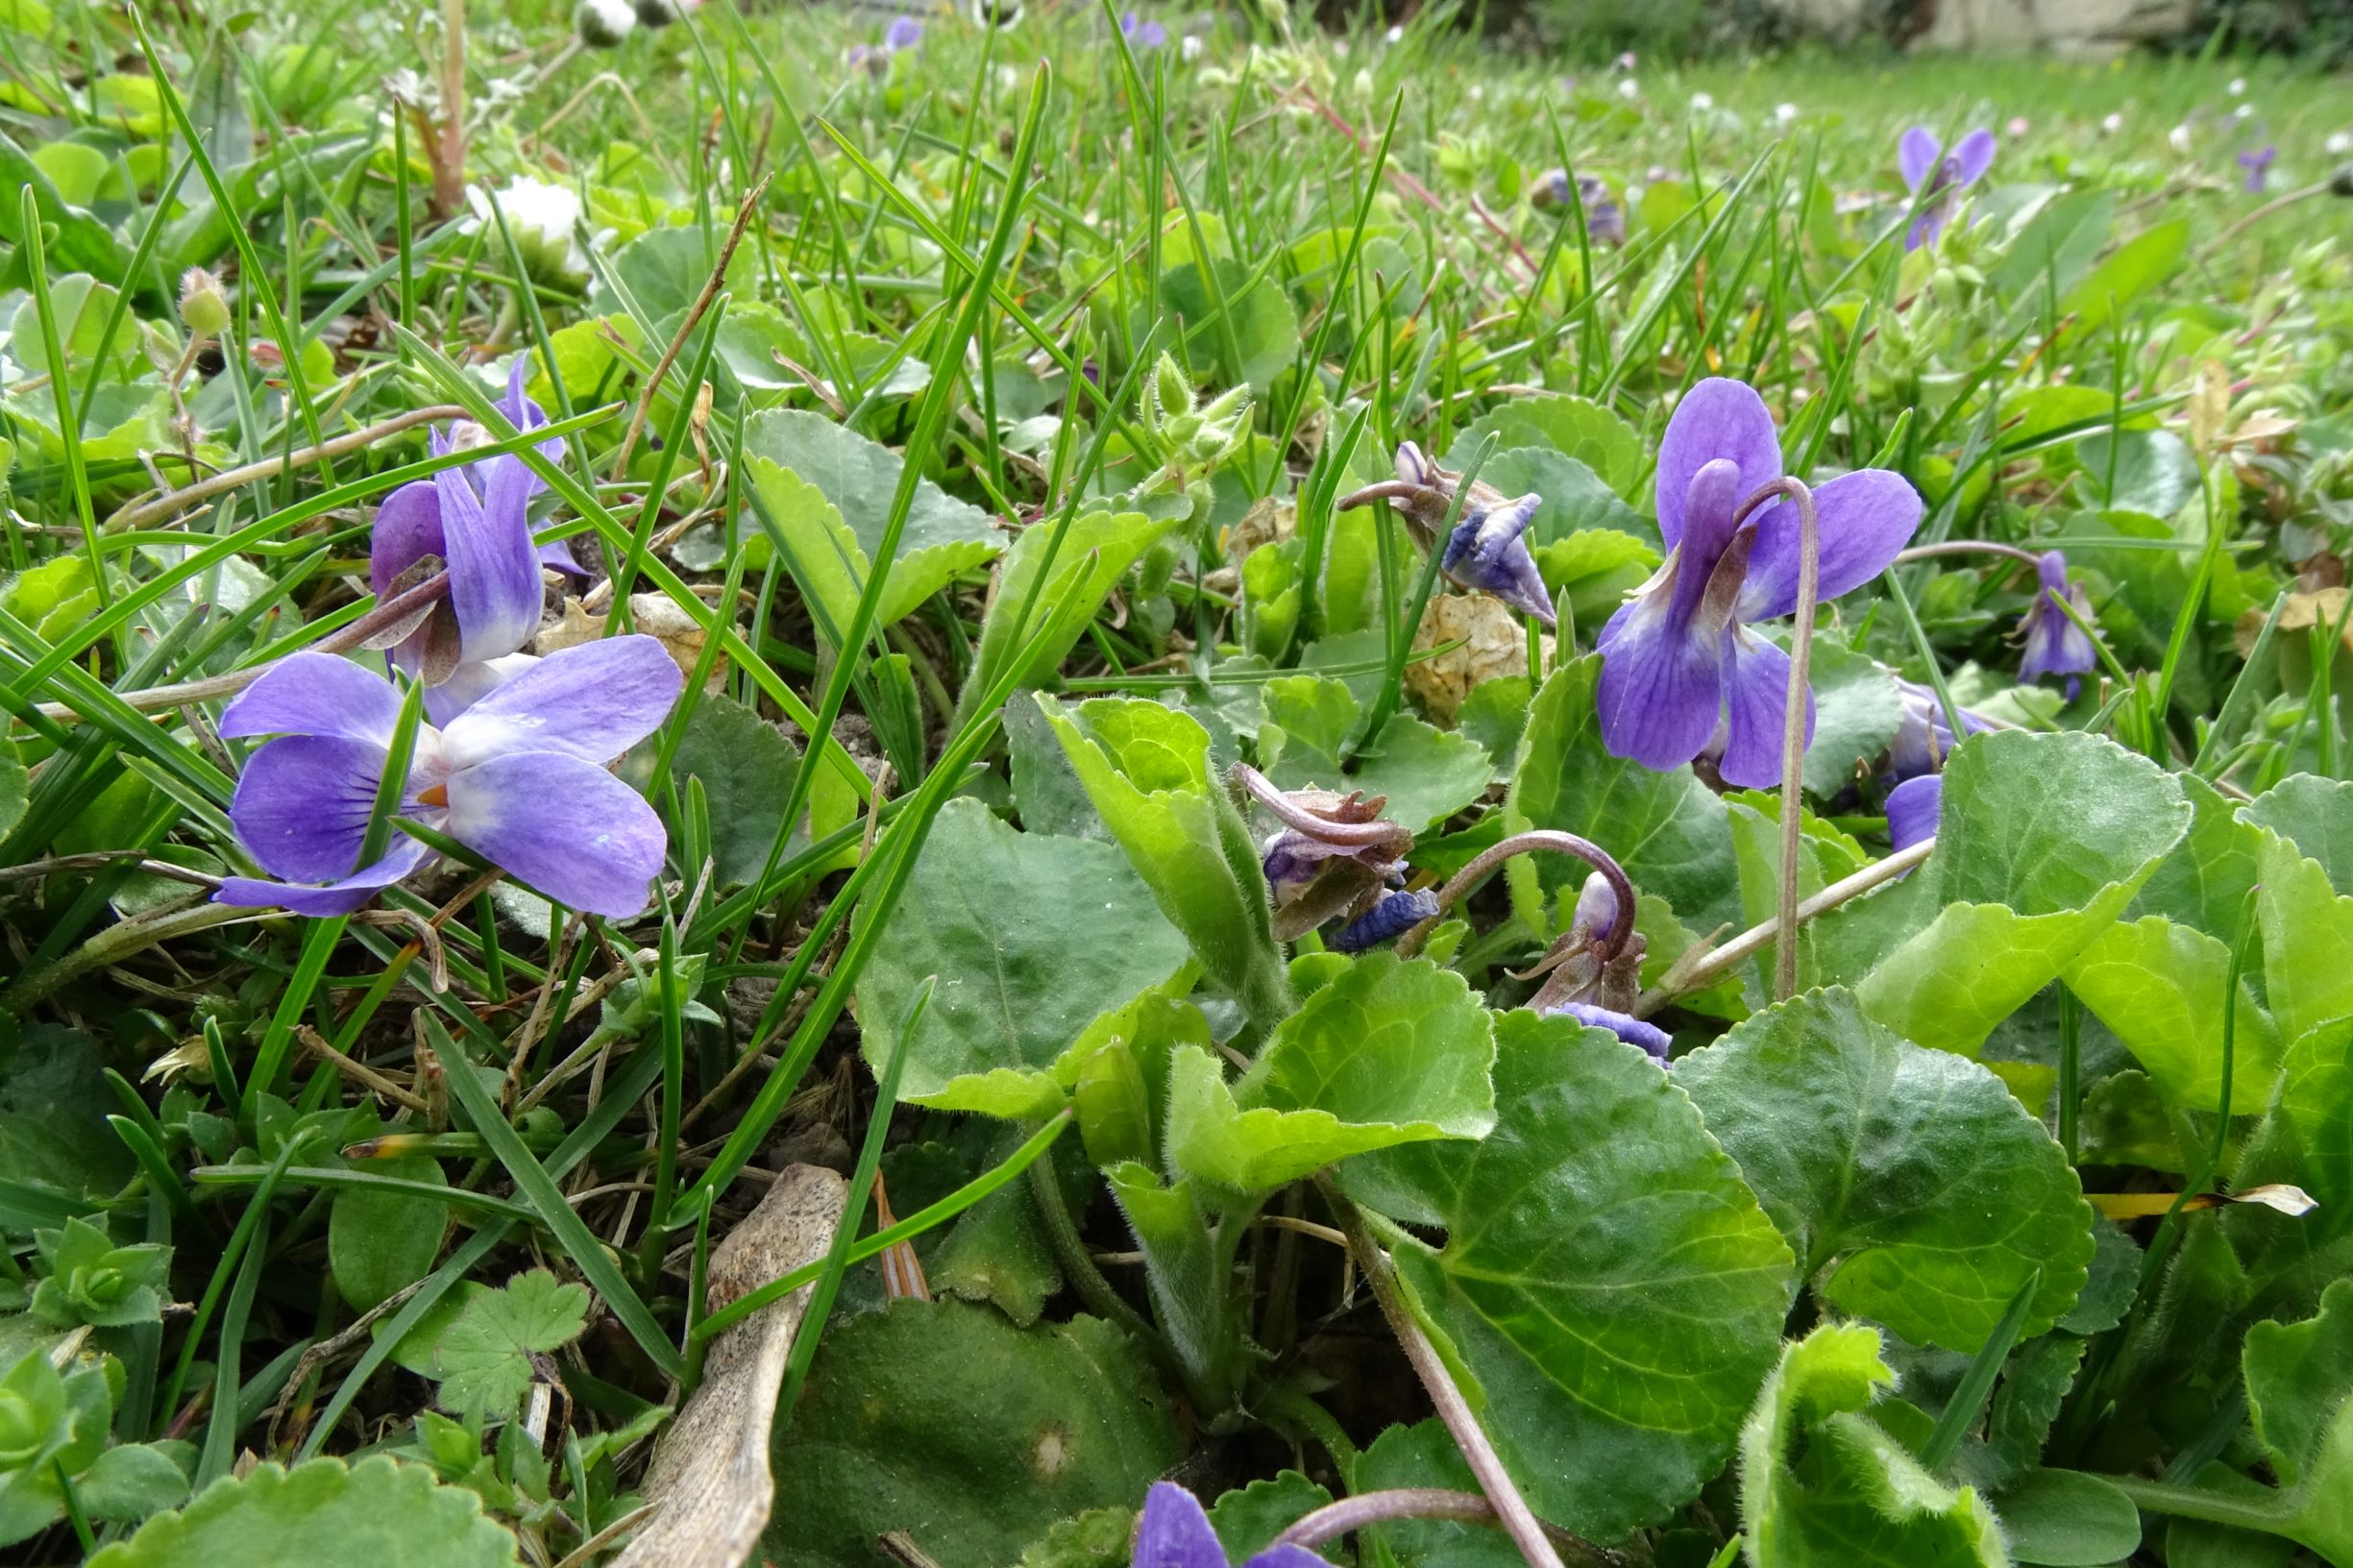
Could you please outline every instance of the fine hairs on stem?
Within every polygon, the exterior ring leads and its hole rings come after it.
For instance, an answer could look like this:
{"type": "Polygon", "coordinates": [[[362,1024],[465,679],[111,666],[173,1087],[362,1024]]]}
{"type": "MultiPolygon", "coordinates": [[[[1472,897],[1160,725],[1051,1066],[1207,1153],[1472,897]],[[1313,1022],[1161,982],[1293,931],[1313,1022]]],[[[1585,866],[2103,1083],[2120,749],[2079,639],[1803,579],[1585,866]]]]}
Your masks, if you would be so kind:
{"type": "Polygon", "coordinates": [[[1350,1253],[1371,1287],[1378,1305],[1506,1531],[1531,1568],[1565,1568],[1560,1556],[1514,1483],[1441,1358],[1403,1299],[1389,1259],[1372,1237],[1361,1213],[1326,1176],[1317,1185],[1347,1239],[1350,1253]]]}
{"type": "Polygon", "coordinates": [[[1816,507],[1809,487],[1793,477],[1782,477],[1761,487],[1745,501],[1732,521],[1735,528],[1766,502],[1777,496],[1790,497],[1797,508],[1800,531],[1800,568],[1785,701],[1779,846],[1778,911],[1775,992],[1777,1001],[1796,993],[1800,853],[1802,849],[1802,774],[1808,729],[1810,647],[1819,597],[1820,545],[1816,507]]]}

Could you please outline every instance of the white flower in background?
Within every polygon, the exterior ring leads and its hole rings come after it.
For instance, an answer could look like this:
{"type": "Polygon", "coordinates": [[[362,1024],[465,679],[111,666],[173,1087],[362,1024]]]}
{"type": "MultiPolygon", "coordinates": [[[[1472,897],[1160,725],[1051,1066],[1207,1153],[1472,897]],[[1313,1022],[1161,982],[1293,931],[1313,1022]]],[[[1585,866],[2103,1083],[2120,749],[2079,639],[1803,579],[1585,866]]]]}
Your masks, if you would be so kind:
{"type": "Polygon", "coordinates": [[[1695,112],[1704,113],[1714,110],[1715,102],[1711,94],[1703,91],[1693,93],[1689,104],[1695,112]]]}
{"type": "Polygon", "coordinates": [[[2192,129],[2186,121],[2174,126],[2168,134],[2168,143],[2177,154],[2186,156],[2192,151],[2192,129]]]}
{"type": "Polygon", "coordinates": [[[1339,59],[1346,59],[1349,54],[1349,46],[1347,40],[1343,38],[1334,38],[1332,45],[1335,56],[1339,59]]]}
{"type": "Polygon", "coordinates": [[[2122,130],[2124,119],[2120,112],[2112,112],[2100,121],[2102,133],[2113,135],[2122,130]]]}
{"type": "Polygon", "coordinates": [[[638,15],[627,0],[580,0],[574,13],[574,24],[576,37],[583,45],[593,48],[611,48],[621,43],[637,25],[638,15]]]}
{"type": "MultiPolygon", "coordinates": [[[[537,282],[566,283],[576,287],[587,283],[590,272],[587,253],[577,233],[585,208],[575,190],[520,175],[495,193],[496,205],[513,237],[527,276],[537,282]]],[[[468,226],[469,233],[488,224],[494,231],[493,195],[478,184],[468,187],[467,199],[474,215],[468,226]]]]}
{"type": "Polygon", "coordinates": [[[1615,62],[1615,67],[1621,74],[1631,74],[1637,67],[1637,57],[1632,51],[1621,53],[1615,62]]]}
{"type": "Polygon", "coordinates": [[[2252,116],[2254,110],[2252,105],[2241,104],[2233,110],[2233,120],[2243,121],[2252,116]]]}
{"type": "Polygon", "coordinates": [[[2244,78],[2234,78],[2228,83],[2226,90],[2229,95],[2235,97],[2242,96],[2245,93],[2247,85],[2244,78]]]}
{"type": "Polygon", "coordinates": [[[1181,60],[1187,62],[1191,62],[1198,60],[1204,51],[1204,41],[1196,35],[1187,34],[1180,38],[1179,51],[1181,60]]]}
{"type": "Polygon", "coordinates": [[[1404,31],[1402,25],[1393,25],[1388,28],[1385,36],[1386,43],[1393,45],[1403,42],[1404,31]]]}
{"type": "Polygon", "coordinates": [[[2324,143],[2324,150],[2330,157],[2341,157],[2353,153],[2353,132],[2340,131],[2329,135],[2324,143]]]}
{"type": "Polygon", "coordinates": [[[2025,116],[2015,116],[2007,122],[2006,129],[2007,135],[2013,138],[2022,138],[2029,134],[2031,127],[2030,121],[2025,116]]]}
{"type": "Polygon", "coordinates": [[[1799,118],[1801,111],[1796,104],[1789,102],[1783,102],[1776,106],[1774,115],[1777,124],[1787,126],[1793,123],[1799,118]]]}
{"type": "Polygon", "coordinates": [[[1483,99],[1483,84],[1473,83],[1468,89],[1468,96],[1472,101],[1477,102],[1483,99]]]}
{"type": "Polygon", "coordinates": [[[1619,82],[1617,89],[1618,94],[1623,100],[1631,101],[1637,98],[1640,90],[1637,82],[1630,76],[1619,82]]]}

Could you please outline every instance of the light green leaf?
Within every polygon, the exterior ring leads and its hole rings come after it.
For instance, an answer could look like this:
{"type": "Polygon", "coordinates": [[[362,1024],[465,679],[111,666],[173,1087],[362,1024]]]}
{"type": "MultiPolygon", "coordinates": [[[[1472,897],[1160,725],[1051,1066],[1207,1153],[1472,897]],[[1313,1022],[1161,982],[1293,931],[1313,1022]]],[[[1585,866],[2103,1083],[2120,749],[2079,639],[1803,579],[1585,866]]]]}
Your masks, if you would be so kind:
{"type": "MultiPolygon", "coordinates": [[[[1607,754],[1599,731],[1595,697],[1601,659],[1588,655],[1568,663],[1547,679],[1532,709],[1507,806],[1534,827],[1571,831],[1598,843],[1624,866],[1639,890],[1666,898],[1682,921],[1703,931],[1737,917],[1736,874],[1725,805],[1686,767],[1659,772],[1607,754]]],[[[1548,893],[1581,884],[1585,870],[1556,855],[1538,857],[1537,871],[1548,893]]]]}
{"type": "Polygon", "coordinates": [[[78,1502],[91,1517],[111,1522],[137,1521],[184,1501],[189,1491],[189,1478],[159,1446],[133,1443],[110,1447],[73,1482],[78,1502]]]}
{"type": "Polygon", "coordinates": [[[1054,530],[1052,523],[1033,526],[1020,535],[999,568],[966,692],[968,700],[993,687],[1024,645],[1036,646],[1036,654],[1018,678],[1023,685],[1047,685],[1109,593],[1150,548],[1181,524],[1181,518],[1152,519],[1140,512],[1096,512],[1073,519],[1042,588],[1039,578],[1054,530]],[[1030,618],[1017,645],[1015,621],[1026,607],[1030,618]],[[1034,640],[1051,625],[1052,632],[1042,645],[1034,640]]]}
{"type": "Polygon", "coordinates": [[[1229,1090],[1217,1058],[1194,1046],[1175,1053],[1168,1115],[1169,1162],[1180,1171],[1219,1187],[1245,1191],[1268,1190],[1350,1156],[1416,1140],[1481,1138],[1494,1125],[1493,1040],[1489,1016],[1459,976],[1427,960],[1402,961],[1385,951],[1360,958],[1280,1024],[1249,1072],[1229,1090]]]}
{"type": "Polygon", "coordinates": [[[2110,1482],[2077,1471],[2036,1468],[2001,1489],[1993,1500],[2011,1552],[2019,1562],[2060,1568],[2100,1568],[2129,1559],[2141,1547],[2143,1529],[2138,1507],[2110,1482]]]}
{"type": "Polygon", "coordinates": [[[2337,894],[2353,896],[2353,780],[2329,779],[2312,773],[2293,773],[2250,802],[2240,812],[2240,820],[2255,828],[2270,830],[2325,870],[2337,894]]]}
{"type": "MultiPolygon", "coordinates": [[[[1479,479],[1507,497],[1535,493],[1542,500],[1527,536],[1532,550],[1575,539],[1585,530],[1631,538],[1654,549],[1658,541],[1654,522],[1629,505],[1584,463],[1545,447],[1518,447],[1496,452],[1480,470],[1479,479]]],[[[1457,453],[1466,455],[1470,450],[1458,443],[1457,453]]]]}
{"type": "Polygon", "coordinates": [[[1290,367],[1302,348],[1297,314],[1277,280],[1267,276],[1250,282],[1250,269],[1237,261],[1220,259],[1213,262],[1227,312],[1223,323],[1213,321],[1218,304],[1192,259],[1170,265],[1161,278],[1159,293],[1163,307],[1184,321],[1189,355],[1196,362],[1215,365],[1219,383],[1230,386],[1246,383],[1262,399],[1270,391],[1275,379],[1290,367]]]}
{"type": "MultiPolygon", "coordinates": [[[[1917,1043],[1973,1055],[1992,1029],[2047,984],[2115,922],[2158,862],[2182,837],[2193,815],[2175,781],[2147,760],[2087,733],[2002,731],[1972,736],[1956,748],[1946,771],[1937,853],[1911,880],[1921,884],[1901,908],[1918,917],[1944,906],[1928,925],[1896,947],[1856,984],[1871,1016],[1917,1043]]],[[[1867,905],[1847,919],[1866,921],[1875,913],[1867,905]]]]}
{"type": "Polygon", "coordinates": [[[1474,741],[1457,731],[1442,731],[1409,715],[1393,716],[1382,729],[1377,747],[1360,754],[1356,771],[1347,786],[1387,797],[1385,815],[1406,823],[1418,833],[1434,826],[1479,800],[1488,787],[1495,768],[1489,754],[1474,741]]]}
{"type": "Polygon", "coordinates": [[[1148,1360],[1112,1326],[1094,1317],[1020,1331],[988,1309],[951,1302],[900,1301],[832,1329],[799,1403],[773,1444],[775,1504],[762,1552],[780,1568],[833,1568],[870,1560],[880,1532],[900,1530],[943,1568],[1002,1568],[1059,1520],[1090,1509],[1133,1505],[1187,1453],[1148,1360]]]}
{"type": "Polygon", "coordinates": [[[1947,1488],[1863,1411],[1892,1381],[1875,1329],[1830,1323],[1785,1349],[1741,1435],[1741,1508],[1752,1568],[1812,1568],[1835,1562],[1841,1568],[2006,1568],[2010,1559],[1991,1510],[1972,1487],[1947,1488]]]}
{"type": "Polygon", "coordinates": [[[2353,947],[2353,899],[2336,894],[2325,870],[2289,844],[2268,836],[2257,856],[2261,879],[2256,907],[2265,953],[2264,973],[2267,998],[2283,1035],[2293,1041],[2330,1020],[2353,1015],[2353,968],[2343,958],[2353,947]]]}
{"type": "Polygon", "coordinates": [[[1187,948],[1116,848],[1103,843],[1017,832],[975,798],[960,797],[944,806],[919,856],[908,889],[857,981],[864,1052],[878,1072],[894,1054],[898,1022],[925,978],[937,977],[932,998],[908,1047],[900,1094],[910,1102],[1010,1116],[1045,1115],[1061,1106],[1065,1089],[1049,1071],[1091,1019],[1170,978],[1187,961],[1187,948]]]}
{"type": "Polygon", "coordinates": [[[0,738],[0,838],[4,838],[22,819],[29,805],[29,772],[12,742],[0,738]]]}
{"type": "MultiPolygon", "coordinates": [[[[1418,1487],[1478,1491],[1479,1485],[1456,1442],[1438,1418],[1431,1417],[1411,1426],[1396,1425],[1385,1429],[1360,1456],[1354,1478],[1360,1491],[1418,1487]]],[[[1524,1560],[1506,1533],[1487,1525],[1416,1519],[1382,1525],[1361,1538],[1380,1542],[1400,1568],[1521,1568],[1524,1560]]],[[[1367,1551],[1365,1562],[1382,1562],[1367,1551]]]]}
{"type": "MultiPolygon", "coordinates": [[[[2232,951],[2221,940],[2151,915],[2134,923],[2114,925],[2072,962],[2063,973],[2068,986],[2134,1054],[2175,1106],[2189,1111],[2212,1111],[2221,1092],[2223,1007],[2232,951]]],[[[2235,1010],[2231,1110],[2234,1115],[2259,1115],[2267,1105],[2284,1049],[2277,1025],[2253,998],[2243,977],[2230,1001],[2235,1010]]]]}
{"type": "Polygon", "coordinates": [[[1208,732],[1190,715],[1143,699],[1094,699],[1081,704],[1072,716],[1041,693],[1038,700],[1092,803],[1170,922],[1185,935],[1208,976],[1239,998],[1255,1023],[1270,1030],[1291,1012],[1288,980],[1272,936],[1267,896],[1258,850],[1238,807],[1210,771],[1208,732]]]}
{"type": "Polygon", "coordinates": [[[339,1458],[319,1458],[289,1469],[264,1462],[244,1479],[226,1478],[209,1486],[184,1509],[152,1519],[129,1539],[107,1546],[90,1559],[90,1568],[182,1568],[200,1563],[236,1564],[243,1568],[307,1568],[322,1562],[365,1562],[372,1568],[506,1568],[517,1561],[514,1536],[483,1515],[478,1494],[461,1486],[438,1484],[430,1471],[377,1456],[349,1466],[339,1458]]]}
{"type": "Polygon", "coordinates": [[[1679,1059],[1676,1074],[1797,1253],[1805,1278],[1826,1274],[1821,1293],[1841,1310],[1884,1323],[1907,1339],[1973,1353],[1984,1340],[2030,1275],[2042,1273],[2023,1334],[2038,1335],[2069,1310],[2084,1285],[2094,1249],[2087,1205],[2063,1150],[1990,1071],[1962,1058],[1915,1046],[1864,1016],[1852,992],[1840,989],[1801,995],[1738,1024],[1716,1043],[1679,1059]]]}
{"type": "MultiPolygon", "coordinates": [[[[2283,1485],[2292,1486],[2314,1475],[2316,1466],[2325,1460],[2333,1431],[2353,1396],[2353,1280],[2337,1281],[2322,1294],[2319,1313],[2295,1325],[2265,1320],[2250,1327],[2242,1355],[2252,1426],[2283,1485]]],[[[2338,1458],[2353,1459],[2352,1452],[2338,1458]]]]}
{"type": "Polygon", "coordinates": [[[2181,437],[2169,430],[2126,430],[2120,432],[2096,431],[2076,442],[2076,458],[2089,479],[2092,498],[2101,508],[2138,512],[2162,520],[2170,518],[2199,492],[2200,477],[2196,459],[2181,437]]]}
{"type": "Polygon", "coordinates": [[[1257,1480],[1223,1494],[1209,1509],[1211,1522],[1231,1561],[1239,1563],[1271,1545],[1278,1534],[1308,1513],[1332,1502],[1331,1492],[1297,1470],[1285,1469],[1272,1478],[1257,1480]]]}
{"type": "Polygon", "coordinates": [[[1607,1033],[1519,1011],[1498,1021],[1497,1128],[1479,1144],[1423,1146],[1380,1157],[1382,1186],[1409,1194],[1406,1209],[1436,1213],[1448,1229],[1442,1252],[1407,1240],[1395,1249],[1402,1280],[1483,1395],[1486,1429],[1537,1512],[1585,1536],[1611,1541],[1668,1515],[1719,1471],[1777,1349],[1795,1283],[1789,1251],[1680,1089],[1648,1057],[1607,1033]]]}
{"type": "MultiPolygon", "coordinates": [[[[612,271],[650,324],[659,325],[687,311],[710,277],[718,256],[719,237],[697,226],[651,229],[620,246],[611,258],[612,271]]],[[[756,294],[758,260],[753,251],[740,248],[729,260],[725,283],[738,298],[748,300],[756,294]]],[[[592,303],[618,309],[618,302],[609,300],[601,279],[592,292],[592,303]]]]}
{"type": "Polygon", "coordinates": [[[2187,218],[2177,218],[2145,230],[2106,257],[2059,301],[2058,312],[2061,317],[2073,316],[2072,331],[2078,336],[2098,332],[2120,310],[2174,274],[2187,252],[2191,229],[2187,218]]]}
{"type": "MultiPolygon", "coordinates": [[[[2259,858],[2266,838],[2234,802],[2192,773],[2176,775],[2194,810],[2190,830],[2145,882],[2129,913],[2134,916],[2158,914],[2229,943],[2236,941],[2245,911],[2245,897],[2259,880],[2259,858]]],[[[2260,970],[2261,948],[2249,954],[2250,967],[2260,970]]]]}
{"type": "Polygon", "coordinates": [[[1859,769],[1879,757],[1895,738],[1902,714],[1902,701],[1890,670],[1831,638],[1816,637],[1810,655],[1810,680],[1816,702],[1816,726],[1804,763],[1804,789],[1827,800],[1852,784],[1859,769]]]}
{"type": "Polygon", "coordinates": [[[515,1277],[506,1286],[483,1290],[470,1298],[436,1344],[432,1357],[442,1380],[437,1401],[454,1413],[499,1420],[510,1417],[520,1406],[532,1380],[532,1355],[553,1351],[576,1338],[585,1327],[591,1293],[584,1285],[561,1282],[547,1269],[534,1269],[515,1277]]]}
{"type": "MultiPolygon", "coordinates": [[[[2097,188],[2068,193],[2051,202],[2020,234],[2000,262],[1988,272],[1988,283],[1997,296],[2012,307],[2040,307],[2047,299],[2066,298],[2106,244],[2117,202],[2114,192],[2097,188]]],[[[2097,392],[2090,387],[2035,388],[2041,391],[2097,392]]],[[[2111,406],[2103,396],[2099,407],[2111,406]]]]}
{"type": "Polygon", "coordinates": [[[1464,459],[1490,434],[1496,437],[1497,452],[1529,447],[1546,448],[1581,462],[1621,498],[1630,491],[1647,464],[1642,444],[1633,429],[1612,411],[1585,398],[1557,392],[1509,398],[1458,432],[1450,450],[1449,461],[1464,459]]]}

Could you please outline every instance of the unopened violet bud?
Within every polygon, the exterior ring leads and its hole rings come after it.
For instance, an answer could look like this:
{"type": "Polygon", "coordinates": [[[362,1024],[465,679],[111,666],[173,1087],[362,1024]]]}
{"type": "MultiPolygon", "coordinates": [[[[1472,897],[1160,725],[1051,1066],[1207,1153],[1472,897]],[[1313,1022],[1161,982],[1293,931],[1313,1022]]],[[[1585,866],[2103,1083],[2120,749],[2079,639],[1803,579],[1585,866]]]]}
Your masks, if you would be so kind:
{"type": "Polygon", "coordinates": [[[1542,503],[1539,494],[1509,498],[1482,481],[1472,482],[1458,517],[1454,513],[1463,476],[1434,464],[1412,442],[1401,444],[1394,457],[1397,480],[1339,498],[1336,508],[1345,511],[1383,496],[1395,502],[1419,546],[1440,550],[1439,569],[1458,586],[1489,593],[1551,627],[1555,623],[1553,607],[1525,536],[1542,503]],[[1441,546],[1437,532],[1454,519],[1441,546]]]}
{"type": "Polygon", "coordinates": [[[1439,914],[1439,906],[1435,894],[1430,890],[1394,891],[1384,894],[1370,911],[1347,923],[1328,941],[1328,947],[1335,952],[1355,953],[1398,938],[1417,924],[1439,914]]]}
{"type": "Polygon", "coordinates": [[[1589,1003],[1570,1002],[1558,1007],[1557,1012],[1575,1018],[1590,1027],[1608,1030],[1625,1042],[1636,1046],[1662,1064],[1666,1062],[1672,1038],[1654,1025],[1627,1014],[1589,1003]]]}
{"type": "Polygon", "coordinates": [[[1572,917],[1572,930],[1581,929],[1586,933],[1586,940],[1598,945],[1606,943],[1616,924],[1619,913],[1616,894],[1608,878],[1598,870],[1588,874],[1580,892],[1572,917]]]}

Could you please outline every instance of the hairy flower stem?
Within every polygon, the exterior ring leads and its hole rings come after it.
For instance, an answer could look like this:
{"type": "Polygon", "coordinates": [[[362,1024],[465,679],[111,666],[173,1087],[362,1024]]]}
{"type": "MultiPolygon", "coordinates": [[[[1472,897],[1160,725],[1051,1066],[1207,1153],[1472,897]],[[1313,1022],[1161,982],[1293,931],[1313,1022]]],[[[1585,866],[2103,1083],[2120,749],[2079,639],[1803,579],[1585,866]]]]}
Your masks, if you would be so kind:
{"type": "MultiPolygon", "coordinates": [[[[293,652],[343,653],[374,643],[386,632],[448,597],[451,578],[444,571],[385,600],[327,636],[293,652]]],[[[275,659],[210,677],[118,694],[118,700],[137,712],[159,711],[233,695],[250,685],[278,663],[275,659]]],[[[63,723],[80,723],[85,716],[73,702],[39,703],[38,710],[43,716],[63,723]]]]}
{"type": "MultiPolygon", "coordinates": [[[[1681,993],[1703,988],[1776,940],[1783,927],[1780,917],[1757,925],[1693,960],[1686,968],[1680,962],[1661,978],[1659,986],[1643,993],[1633,1010],[1634,1017],[1646,1018],[1681,993]]],[[[1937,843],[1933,836],[1872,864],[1798,904],[1795,920],[1801,924],[1903,875],[1929,858],[1937,843]]]]}
{"type": "Polygon", "coordinates": [[[404,411],[374,425],[327,440],[317,445],[217,473],[200,481],[148,501],[131,502],[109,517],[101,528],[104,533],[117,533],[169,518],[216,496],[308,464],[346,455],[421,424],[471,418],[469,409],[455,404],[438,404],[404,411]]]}
{"type": "Polygon", "coordinates": [[[1401,956],[1410,957],[1417,952],[1429,930],[1497,867],[1517,854],[1536,850],[1551,850],[1585,861],[1608,880],[1620,913],[1596,953],[1604,965],[1620,954],[1633,931],[1636,893],[1622,867],[1602,847],[1577,835],[1559,830],[1532,830],[1510,836],[1483,851],[1448,880],[1437,894],[1439,913],[1409,932],[1396,945],[1401,956]]]}
{"type": "Polygon", "coordinates": [[[2039,570],[2043,558],[2034,552],[2018,546],[1990,540],[1964,539],[1946,541],[1908,548],[1896,555],[1893,565],[1907,565],[1934,558],[1973,554],[1995,554],[2008,557],[2030,568],[2039,570]]]}
{"type": "MultiPolygon", "coordinates": [[[[1292,1544],[1311,1549],[1369,1526],[1396,1520],[1432,1519],[1501,1526],[1494,1507],[1480,1493],[1451,1489],[1415,1487],[1387,1489],[1356,1494],[1309,1512],[1276,1537],[1276,1544],[1292,1544]]],[[[1555,1544],[1574,1554],[1581,1562],[1602,1565],[1621,1562],[1617,1556],[1547,1523],[1538,1522],[1555,1544]]]]}
{"type": "Polygon", "coordinates": [[[1515,1486],[1469,1404],[1402,1296],[1390,1260],[1373,1238],[1361,1213],[1326,1175],[1317,1184],[1384,1314],[1507,1533],[1531,1568],[1565,1568],[1543,1528],[1515,1486]]]}
{"type": "Polygon", "coordinates": [[[1810,489],[1801,480],[1785,476],[1758,488],[1734,514],[1735,529],[1758,507],[1775,496],[1786,496],[1796,503],[1800,531],[1800,567],[1785,702],[1779,844],[1778,929],[1787,936],[1777,944],[1775,996],[1777,1001],[1793,995],[1797,988],[1797,947],[1800,857],[1802,849],[1802,771],[1808,737],[1810,649],[1819,599],[1820,547],[1817,512],[1810,489]]]}

